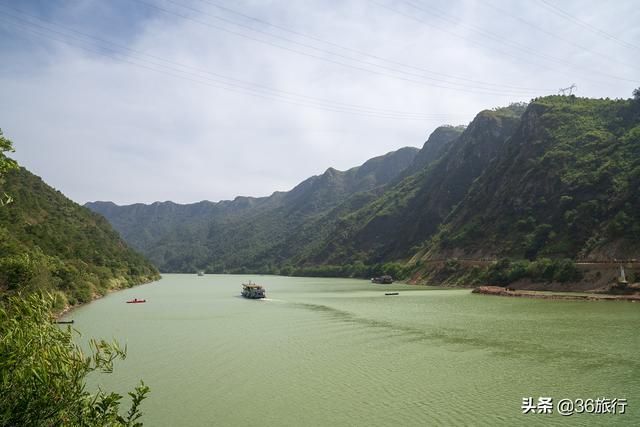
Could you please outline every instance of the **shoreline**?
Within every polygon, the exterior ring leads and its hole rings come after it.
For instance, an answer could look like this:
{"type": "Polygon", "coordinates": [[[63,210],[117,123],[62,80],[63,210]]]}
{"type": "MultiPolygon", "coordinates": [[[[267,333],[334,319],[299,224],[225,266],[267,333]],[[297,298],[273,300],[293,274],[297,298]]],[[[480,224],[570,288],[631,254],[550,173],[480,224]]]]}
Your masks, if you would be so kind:
{"type": "Polygon", "coordinates": [[[472,293],[497,296],[531,298],[543,299],[562,300],[600,301],[621,301],[640,302],[640,294],[620,295],[591,293],[577,294],[573,295],[569,293],[558,293],[546,291],[513,290],[497,286],[481,286],[473,289],[472,293]]]}
{"type": "Polygon", "coordinates": [[[156,279],[151,279],[137,284],[130,287],[120,288],[114,288],[108,289],[104,295],[97,294],[93,295],[91,300],[80,304],[72,305],[68,305],[63,308],[59,313],[54,313],[54,318],[57,322],[76,309],[82,307],[102,298],[113,293],[114,293],[139,286],[149,284],[161,280],[162,276],[160,274],[160,277],[156,279]]]}

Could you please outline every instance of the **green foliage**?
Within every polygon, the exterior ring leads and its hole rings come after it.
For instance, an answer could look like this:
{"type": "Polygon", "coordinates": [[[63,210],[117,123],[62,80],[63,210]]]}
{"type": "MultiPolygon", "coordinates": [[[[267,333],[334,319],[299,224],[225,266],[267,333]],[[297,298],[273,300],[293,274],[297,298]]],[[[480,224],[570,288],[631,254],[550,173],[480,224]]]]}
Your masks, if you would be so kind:
{"type": "Polygon", "coordinates": [[[111,289],[127,287],[157,279],[159,275],[154,267],[140,255],[129,248],[102,217],[74,203],[47,185],[39,178],[22,168],[7,171],[5,186],[7,192],[13,196],[13,203],[0,208],[0,296],[21,291],[44,290],[61,296],[58,300],[72,305],[89,301],[96,296],[105,294],[111,289]]]}
{"type": "MultiPolygon", "coordinates": [[[[391,155],[384,156],[384,168],[379,160],[363,176],[360,170],[341,172],[331,169],[322,175],[305,181],[291,191],[260,199],[240,198],[233,201],[182,206],[169,203],[120,207],[104,202],[91,207],[106,215],[131,243],[155,261],[164,271],[193,272],[197,270],[237,272],[244,271],[287,274],[362,277],[381,272],[385,263],[410,261],[417,272],[422,268],[418,258],[445,259],[453,254],[470,258],[488,255],[516,259],[572,259],[605,253],[622,259],[640,253],[640,104],[637,99],[619,100],[548,96],[525,103],[480,112],[467,128],[451,132],[443,127],[415,158],[420,161],[402,169],[391,155]]],[[[505,272],[498,266],[489,272],[493,281],[503,282],[518,277],[538,277],[542,280],[563,280],[574,273],[558,266],[559,273],[526,272],[529,265],[520,264],[505,272]]],[[[410,272],[393,267],[395,275],[407,276],[410,272]]]]}
{"type": "Polygon", "coordinates": [[[114,342],[91,340],[89,344],[91,352],[88,356],[73,341],[73,331],[70,327],[62,328],[54,324],[51,313],[56,303],[56,296],[33,293],[27,296],[16,295],[9,298],[5,308],[0,308],[0,426],[142,426],[140,406],[150,389],[142,383],[129,394],[133,402],[125,416],[120,414],[122,396],[115,393],[107,393],[101,390],[93,395],[86,391],[85,378],[92,372],[111,373],[115,359],[125,359],[125,352],[114,342]]]}
{"type": "Polygon", "coordinates": [[[12,201],[12,198],[6,193],[2,192],[3,177],[6,172],[17,167],[16,162],[12,159],[8,158],[5,154],[7,152],[14,152],[13,146],[11,141],[3,136],[2,130],[0,128],[0,207],[4,206],[12,201]]]}
{"type": "MultiPolygon", "coordinates": [[[[322,243],[349,234],[348,226],[341,228],[341,236],[334,234],[334,225],[354,221],[344,217],[378,196],[376,190],[396,179],[412,162],[418,150],[414,148],[404,148],[367,161],[362,165],[343,172],[330,168],[324,174],[307,179],[290,191],[263,198],[238,198],[218,203],[204,202],[188,205],[177,205],[171,202],[148,205],[117,206],[111,203],[99,202],[87,204],[91,209],[106,216],[127,241],[146,255],[165,272],[194,272],[200,270],[211,272],[235,272],[248,271],[269,274],[307,274],[307,265],[328,264],[317,274],[328,275],[344,274],[330,265],[355,263],[360,258],[338,259],[345,248],[341,243],[333,247],[317,247],[322,243]],[[333,259],[313,260],[308,258],[320,252],[333,259]]],[[[348,270],[346,274],[359,276],[364,273],[348,270]]],[[[403,203],[397,198],[391,203],[403,203]]],[[[365,260],[370,264],[379,261],[365,260]]]]}
{"type": "Polygon", "coordinates": [[[529,103],[523,102],[515,102],[506,107],[496,107],[491,110],[496,112],[513,117],[520,117],[525,111],[529,103]]]}
{"type": "Polygon", "coordinates": [[[20,289],[27,290],[31,290],[44,287],[51,278],[49,271],[51,260],[37,249],[32,252],[25,252],[0,258],[0,283],[6,283],[8,290],[16,290],[20,289]]]}
{"type": "Polygon", "coordinates": [[[482,281],[491,284],[504,286],[522,279],[528,279],[535,282],[559,282],[564,283],[577,281],[582,278],[582,274],[577,268],[574,262],[568,259],[553,259],[543,258],[535,261],[519,260],[515,261],[505,258],[503,258],[486,268],[480,275],[482,281]]]}
{"type": "Polygon", "coordinates": [[[391,262],[382,264],[375,264],[367,265],[360,261],[341,265],[323,265],[296,267],[289,265],[284,266],[279,272],[281,275],[305,277],[341,277],[368,278],[386,275],[390,275],[396,280],[402,280],[407,278],[411,270],[402,263],[391,262]]]}
{"type": "Polygon", "coordinates": [[[551,231],[553,227],[549,224],[540,224],[536,226],[532,233],[528,234],[525,239],[525,257],[532,259],[536,256],[540,249],[544,246],[548,239],[551,231]]]}
{"type": "Polygon", "coordinates": [[[607,245],[617,248],[612,257],[625,258],[640,253],[640,198],[636,195],[640,184],[640,111],[637,101],[552,96],[532,100],[522,118],[523,125],[510,137],[508,142],[470,189],[463,202],[454,209],[441,227],[441,231],[431,242],[430,254],[455,250],[471,253],[482,252],[487,248],[495,248],[500,256],[533,260],[546,257],[554,259],[583,257],[607,245]]]}
{"type": "Polygon", "coordinates": [[[5,153],[14,151],[12,142],[8,139],[4,137],[1,128],[0,130],[0,177],[2,177],[8,170],[16,168],[17,166],[16,162],[5,155],[5,153]]]}

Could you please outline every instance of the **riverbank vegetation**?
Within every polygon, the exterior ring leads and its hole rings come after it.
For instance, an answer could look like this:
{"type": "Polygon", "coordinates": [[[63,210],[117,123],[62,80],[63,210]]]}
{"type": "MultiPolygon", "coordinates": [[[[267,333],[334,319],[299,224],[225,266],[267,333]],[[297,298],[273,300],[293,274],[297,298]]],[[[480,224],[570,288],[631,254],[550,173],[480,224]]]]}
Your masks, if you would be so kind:
{"type": "Polygon", "coordinates": [[[72,202],[8,158],[5,153],[13,151],[12,143],[0,133],[0,426],[118,426],[135,427],[142,426],[140,406],[150,389],[142,383],[128,394],[132,403],[126,415],[120,414],[122,395],[102,391],[92,394],[86,391],[86,376],[94,372],[110,373],[115,360],[125,358],[126,353],[118,344],[93,339],[89,341],[90,354],[85,354],[75,342],[74,331],[70,327],[62,328],[55,324],[55,314],[67,306],[85,302],[112,289],[130,286],[159,277],[157,270],[140,255],[128,248],[103,218],[72,202]]]}
{"type": "Polygon", "coordinates": [[[93,394],[86,391],[86,377],[92,373],[112,373],[114,361],[125,358],[126,352],[115,342],[89,340],[90,353],[86,355],[76,343],[75,331],[70,327],[56,326],[52,313],[56,302],[55,296],[37,293],[27,295],[17,294],[9,297],[4,307],[0,309],[0,427],[25,426],[41,427],[50,426],[120,426],[135,427],[142,426],[140,404],[147,396],[149,389],[143,382],[129,393],[131,404],[126,413],[122,416],[122,396],[116,393],[108,393],[101,390],[93,394]]]}
{"type": "Polygon", "coordinates": [[[528,280],[532,282],[548,283],[552,282],[561,283],[577,282],[582,279],[583,273],[577,267],[574,261],[569,259],[555,259],[543,258],[535,261],[523,260],[511,260],[506,257],[497,261],[480,264],[476,263],[468,263],[454,259],[422,266],[418,274],[419,278],[425,277],[448,285],[463,286],[467,287],[488,284],[506,286],[521,280],[528,280]]]}
{"type": "MultiPolygon", "coordinates": [[[[73,202],[25,169],[20,167],[4,154],[0,154],[0,170],[3,174],[0,189],[4,202],[0,209],[0,298],[19,292],[48,291],[56,296],[54,310],[87,302],[114,289],[124,288],[158,279],[158,270],[141,255],[130,249],[104,218],[73,202]]],[[[12,151],[12,144],[8,139],[1,137],[1,151],[6,152],[12,151]]]]}

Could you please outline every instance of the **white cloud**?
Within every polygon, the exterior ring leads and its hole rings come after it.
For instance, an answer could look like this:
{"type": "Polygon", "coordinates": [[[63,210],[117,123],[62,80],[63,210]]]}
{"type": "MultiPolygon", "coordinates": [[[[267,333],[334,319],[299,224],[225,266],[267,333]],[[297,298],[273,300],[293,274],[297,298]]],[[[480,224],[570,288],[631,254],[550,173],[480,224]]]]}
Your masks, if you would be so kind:
{"type": "MultiPolygon", "coordinates": [[[[0,75],[0,126],[16,142],[16,159],[79,203],[91,200],[111,200],[121,203],[173,200],[179,202],[226,199],[241,195],[263,195],[293,187],[298,182],[331,166],[342,170],[361,163],[366,159],[406,145],[420,146],[435,125],[467,123],[481,109],[528,99],[522,96],[499,96],[441,89],[389,77],[388,70],[379,75],[337,65],[243,38],[188,20],[160,13],[145,21],[128,47],[192,68],[183,80],[122,61],[125,57],[118,60],[57,42],[33,38],[47,47],[47,52],[33,50],[34,60],[0,75]],[[390,110],[445,114],[452,117],[426,121],[390,120],[313,109],[217,88],[217,83],[200,84],[190,80],[202,80],[192,69],[200,69],[311,97],[390,110]]],[[[551,89],[576,82],[582,96],[628,97],[635,84],[606,78],[584,71],[591,68],[628,78],[636,77],[640,63],[630,50],[569,23],[538,5],[485,0],[566,38],[632,65],[612,65],[600,56],[591,54],[520,24],[479,2],[440,3],[437,7],[463,19],[459,23],[445,22],[432,15],[413,14],[426,22],[419,22],[393,13],[371,2],[354,0],[343,2],[227,2],[229,7],[274,23],[401,63],[500,85],[551,89]],[[481,28],[573,65],[547,61],[494,40],[483,38],[470,26],[481,28]],[[517,57],[499,54],[492,49],[509,52],[517,57]],[[527,63],[545,64],[550,70],[527,63]]],[[[591,10],[576,2],[565,3],[562,8],[580,12],[579,16],[627,41],[640,44],[637,23],[640,17],[633,1],[617,3],[615,14],[608,5],[593,1],[591,10]]],[[[199,0],[188,4],[211,14],[236,19],[199,0]]],[[[351,56],[350,52],[299,37],[296,41],[351,56]]],[[[290,48],[341,62],[339,58],[291,44],[290,48]]],[[[181,13],[212,24],[222,25],[212,18],[183,9],[181,13]]],[[[411,10],[404,2],[379,1],[408,14],[411,10]]],[[[156,0],[156,4],[171,10],[180,10],[174,5],[156,0]]],[[[21,29],[2,23],[5,30],[20,35],[21,29]]],[[[7,52],[4,61],[30,53],[7,52]]],[[[270,28],[247,20],[243,21],[266,31],[270,28]]],[[[350,62],[356,67],[370,67],[362,62],[350,62]]],[[[93,34],[108,40],[109,34],[93,34]]],[[[157,68],[146,61],[142,65],[157,68]]],[[[249,34],[245,29],[232,30],[249,34]]]]}

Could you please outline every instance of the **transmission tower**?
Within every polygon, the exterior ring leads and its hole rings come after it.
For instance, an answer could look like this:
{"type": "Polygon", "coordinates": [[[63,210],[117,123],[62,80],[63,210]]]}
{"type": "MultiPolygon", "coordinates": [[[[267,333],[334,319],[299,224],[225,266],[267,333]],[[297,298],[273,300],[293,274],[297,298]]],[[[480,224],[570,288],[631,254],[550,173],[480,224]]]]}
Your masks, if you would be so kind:
{"type": "Polygon", "coordinates": [[[563,96],[568,94],[568,95],[572,95],[573,90],[578,88],[574,82],[572,85],[566,88],[560,88],[558,94],[563,96]]]}

